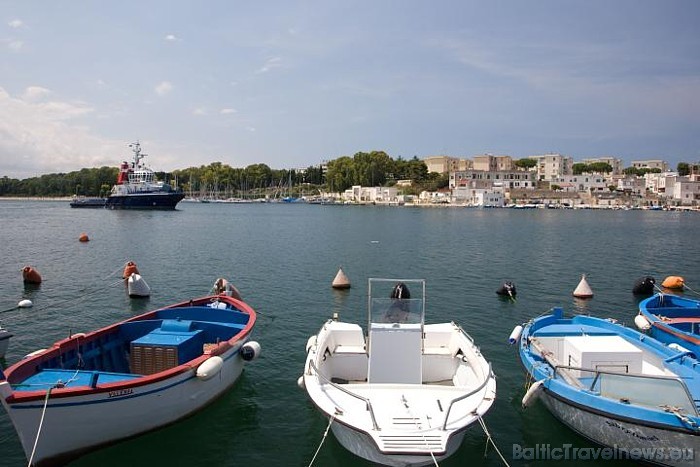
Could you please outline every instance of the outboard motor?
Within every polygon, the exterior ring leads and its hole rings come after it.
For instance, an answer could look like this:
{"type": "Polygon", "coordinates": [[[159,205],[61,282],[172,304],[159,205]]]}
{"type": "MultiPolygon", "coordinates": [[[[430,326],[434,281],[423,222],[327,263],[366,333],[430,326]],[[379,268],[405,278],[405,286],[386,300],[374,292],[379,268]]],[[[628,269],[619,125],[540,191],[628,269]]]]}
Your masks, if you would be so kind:
{"type": "Polygon", "coordinates": [[[509,281],[506,281],[498,288],[496,292],[498,295],[505,296],[514,297],[517,293],[516,288],[514,283],[509,281]]]}
{"type": "Polygon", "coordinates": [[[653,294],[655,283],[654,277],[649,276],[645,276],[635,281],[632,291],[634,295],[649,295],[653,294]]]}
{"type": "Polygon", "coordinates": [[[399,282],[393,287],[390,298],[395,299],[410,299],[410,292],[406,284],[399,282]]]}

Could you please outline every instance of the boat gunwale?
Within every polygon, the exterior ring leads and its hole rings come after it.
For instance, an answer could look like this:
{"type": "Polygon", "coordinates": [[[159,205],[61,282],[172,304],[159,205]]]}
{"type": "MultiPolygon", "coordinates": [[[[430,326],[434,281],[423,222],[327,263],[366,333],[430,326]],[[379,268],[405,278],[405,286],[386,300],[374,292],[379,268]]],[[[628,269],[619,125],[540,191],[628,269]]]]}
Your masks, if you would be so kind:
{"type": "MultiPolygon", "coordinates": [[[[193,303],[199,303],[204,304],[214,298],[222,300],[235,307],[238,311],[249,315],[248,321],[242,329],[229,339],[222,342],[208,354],[202,354],[184,363],[169,369],[149,375],[139,375],[135,378],[121,381],[105,383],[95,387],[83,386],[56,388],[51,388],[51,399],[69,398],[101,394],[121,390],[147,386],[170,380],[177,376],[194,370],[202,363],[211,357],[224,355],[234,349],[239,342],[245,341],[252,331],[257,317],[256,313],[247,303],[225,295],[211,295],[185,301],[150,311],[84,334],[78,333],[58,341],[40,353],[19,361],[4,370],[5,378],[0,381],[12,385],[11,379],[15,375],[23,381],[31,375],[40,373],[32,369],[44,360],[57,357],[62,353],[65,346],[86,339],[91,341],[111,332],[126,323],[143,321],[154,318],[160,311],[186,307],[193,303]]],[[[12,387],[12,392],[5,400],[9,406],[42,400],[46,398],[47,389],[33,390],[23,390],[12,387]]]]}

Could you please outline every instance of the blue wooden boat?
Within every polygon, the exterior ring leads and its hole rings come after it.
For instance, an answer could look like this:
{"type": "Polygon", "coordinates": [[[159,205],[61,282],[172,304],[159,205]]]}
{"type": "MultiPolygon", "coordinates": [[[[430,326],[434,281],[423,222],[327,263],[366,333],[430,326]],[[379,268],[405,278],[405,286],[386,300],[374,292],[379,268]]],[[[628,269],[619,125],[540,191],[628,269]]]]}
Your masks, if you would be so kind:
{"type": "Polygon", "coordinates": [[[700,357],[700,301],[672,294],[659,293],[640,302],[639,307],[639,314],[635,319],[635,323],[641,330],[646,331],[653,337],[667,344],[677,344],[693,352],[696,357],[700,357]]]}
{"type": "Polygon", "coordinates": [[[614,451],[618,459],[626,458],[673,466],[694,465],[694,452],[700,452],[700,417],[697,410],[700,399],[700,363],[686,351],[670,347],[650,337],[611,321],[587,316],[564,318],[562,309],[554,308],[552,313],[535,319],[523,326],[519,341],[519,355],[522,363],[534,382],[523,397],[523,405],[527,406],[535,400],[541,400],[554,416],[579,434],[614,451]]]}
{"type": "Polygon", "coordinates": [[[256,321],[256,312],[245,303],[224,293],[187,301],[143,314],[89,333],[73,334],[47,348],[34,352],[0,373],[0,399],[16,430],[30,465],[61,464],[90,450],[170,424],[204,407],[231,387],[241,374],[244,364],[259,354],[260,346],[249,339],[256,321]]]}

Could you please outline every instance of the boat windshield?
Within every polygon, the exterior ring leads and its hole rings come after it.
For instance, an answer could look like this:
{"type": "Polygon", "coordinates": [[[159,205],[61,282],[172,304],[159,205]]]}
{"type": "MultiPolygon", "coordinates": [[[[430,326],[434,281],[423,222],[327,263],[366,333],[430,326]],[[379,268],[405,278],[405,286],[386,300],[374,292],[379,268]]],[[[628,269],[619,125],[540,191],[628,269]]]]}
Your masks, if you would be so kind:
{"type": "Polygon", "coordinates": [[[383,279],[370,278],[368,295],[369,323],[416,324],[424,325],[425,301],[425,280],[383,279]]]}

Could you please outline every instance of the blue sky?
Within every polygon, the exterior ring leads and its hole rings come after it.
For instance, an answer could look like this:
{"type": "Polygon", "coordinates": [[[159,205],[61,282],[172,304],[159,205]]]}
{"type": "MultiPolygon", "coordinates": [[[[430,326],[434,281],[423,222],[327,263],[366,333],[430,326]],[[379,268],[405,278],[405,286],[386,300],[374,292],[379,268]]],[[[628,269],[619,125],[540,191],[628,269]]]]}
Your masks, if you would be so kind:
{"type": "Polygon", "coordinates": [[[392,157],[443,155],[470,157],[484,153],[503,154],[518,158],[551,152],[582,158],[613,155],[624,160],[662,158],[671,163],[700,161],[700,1],[591,0],[585,1],[292,1],[62,1],[0,0],[0,175],[20,178],[118,163],[129,156],[128,143],[139,139],[153,169],[167,171],[219,161],[237,168],[261,162],[273,168],[305,167],[361,151],[384,150],[392,157]]]}

